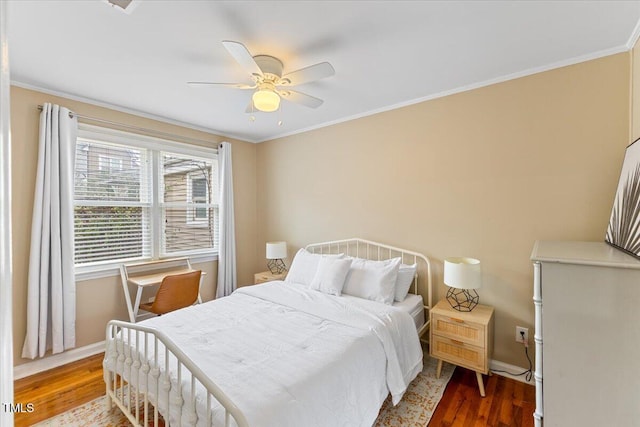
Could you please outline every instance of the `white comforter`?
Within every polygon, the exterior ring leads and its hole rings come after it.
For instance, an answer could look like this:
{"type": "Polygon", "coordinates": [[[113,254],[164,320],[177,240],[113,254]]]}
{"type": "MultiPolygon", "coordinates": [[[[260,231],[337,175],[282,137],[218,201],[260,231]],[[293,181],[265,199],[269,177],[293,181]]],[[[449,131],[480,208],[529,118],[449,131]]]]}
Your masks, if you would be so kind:
{"type": "Polygon", "coordinates": [[[390,391],[394,404],[400,400],[408,385],[422,369],[422,352],[413,320],[409,314],[393,307],[367,300],[330,296],[293,283],[269,282],[262,285],[240,288],[230,296],[142,322],[146,326],[162,330],[230,397],[243,412],[251,426],[306,427],[371,426],[376,419],[380,406],[390,391]]]}

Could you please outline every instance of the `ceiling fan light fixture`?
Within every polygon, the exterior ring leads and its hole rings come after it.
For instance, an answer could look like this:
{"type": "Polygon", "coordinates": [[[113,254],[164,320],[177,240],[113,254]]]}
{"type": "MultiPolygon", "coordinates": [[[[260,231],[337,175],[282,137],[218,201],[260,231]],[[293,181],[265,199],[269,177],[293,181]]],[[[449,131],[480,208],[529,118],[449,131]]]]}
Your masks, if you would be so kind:
{"type": "Polygon", "coordinates": [[[260,111],[267,112],[273,112],[279,109],[280,102],[280,98],[278,94],[272,90],[268,89],[260,89],[253,93],[252,100],[255,108],[260,111]]]}
{"type": "MultiPolygon", "coordinates": [[[[238,64],[242,66],[252,79],[252,84],[238,83],[226,83],[197,81],[187,82],[191,86],[230,87],[240,89],[247,89],[253,91],[251,99],[244,113],[252,114],[256,111],[267,112],[280,111],[280,103],[283,98],[288,102],[305,106],[311,108],[318,108],[323,104],[323,100],[289,88],[290,87],[312,82],[335,75],[335,69],[327,62],[319,63],[290,72],[283,76],[283,63],[278,58],[268,55],[259,55],[253,56],[242,43],[229,40],[222,40],[223,45],[238,64]]],[[[101,0],[106,2],[125,1],[143,1],[141,0],[101,0]]]]}

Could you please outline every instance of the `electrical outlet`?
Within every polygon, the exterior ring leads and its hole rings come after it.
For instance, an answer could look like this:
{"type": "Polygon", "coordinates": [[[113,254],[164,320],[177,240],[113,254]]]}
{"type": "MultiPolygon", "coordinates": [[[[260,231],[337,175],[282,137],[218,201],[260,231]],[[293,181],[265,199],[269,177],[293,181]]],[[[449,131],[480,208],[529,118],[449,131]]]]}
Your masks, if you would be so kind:
{"type": "Polygon", "coordinates": [[[521,326],[516,326],[516,333],[515,335],[516,341],[525,345],[528,345],[528,328],[520,327],[521,326]]]}
{"type": "Polygon", "coordinates": [[[148,298],[148,302],[147,300],[148,303],[153,303],[155,299],[155,296],[148,298]]]}

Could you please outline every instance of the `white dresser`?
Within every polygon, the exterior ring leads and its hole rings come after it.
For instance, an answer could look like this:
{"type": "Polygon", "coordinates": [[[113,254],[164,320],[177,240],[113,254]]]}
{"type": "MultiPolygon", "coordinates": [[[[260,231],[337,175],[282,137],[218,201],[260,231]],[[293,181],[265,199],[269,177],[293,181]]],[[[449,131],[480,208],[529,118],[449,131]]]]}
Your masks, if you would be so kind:
{"type": "Polygon", "coordinates": [[[536,410],[534,414],[536,427],[600,427],[605,426],[628,427],[640,427],[640,260],[602,242],[538,241],[534,246],[531,258],[534,264],[535,343],[536,347],[535,375],[536,385],[536,410]]]}

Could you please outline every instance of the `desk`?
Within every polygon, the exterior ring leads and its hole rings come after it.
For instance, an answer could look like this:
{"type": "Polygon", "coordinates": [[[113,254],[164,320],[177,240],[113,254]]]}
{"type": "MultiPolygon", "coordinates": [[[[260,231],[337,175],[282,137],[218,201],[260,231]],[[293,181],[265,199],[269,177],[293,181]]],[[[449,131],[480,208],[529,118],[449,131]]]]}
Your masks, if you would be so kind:
{"type": "MultiPolygon", "coordinates": [[[[196,270],[191,267],[188,258],[180,258],[156,261],[152,261],[147,263],[125,264],[121,265],[121,277],[124,294],[130,320],[130,322],[135,323],[138,317],[138,312],[141,299],[144,288],[160,285],[165,276],[188,273],[196,270]],[[132,304],[131,297],[131,293],[129,289],[129,284],[136,287],[135,303],[132,304]],[[145,268],[149,273],[140,275],[130,276],[132,274],[144,272],[145,268]],[[156,271],[161,268],[163,271],[156,271]]],[[[200,292],[198,291],[197,303],[202,303],[200,292]]],[[[206,275],[206,271],[202,273],[200,286],[202,282],[202,276],[206,275]]]]}

